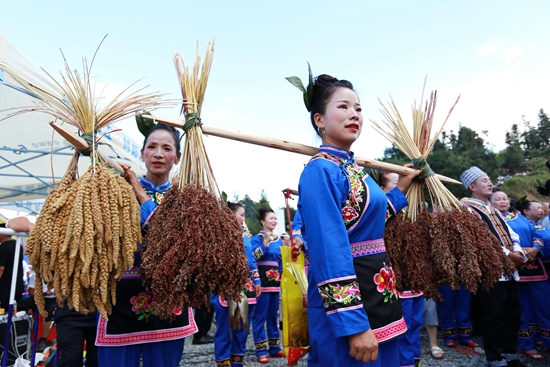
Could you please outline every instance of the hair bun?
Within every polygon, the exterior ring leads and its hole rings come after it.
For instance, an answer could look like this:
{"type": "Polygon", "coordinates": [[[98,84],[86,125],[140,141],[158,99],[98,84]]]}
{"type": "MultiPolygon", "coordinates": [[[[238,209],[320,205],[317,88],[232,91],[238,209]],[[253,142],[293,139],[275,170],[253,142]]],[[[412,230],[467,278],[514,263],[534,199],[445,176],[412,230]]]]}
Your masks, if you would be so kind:
{"type": "Polygon", "coordinates": [[[546,196],[550,196],[550,180],[547,180],[545,184],[545,187],[537,186],[536,189],[540,195],[546,196]]]}

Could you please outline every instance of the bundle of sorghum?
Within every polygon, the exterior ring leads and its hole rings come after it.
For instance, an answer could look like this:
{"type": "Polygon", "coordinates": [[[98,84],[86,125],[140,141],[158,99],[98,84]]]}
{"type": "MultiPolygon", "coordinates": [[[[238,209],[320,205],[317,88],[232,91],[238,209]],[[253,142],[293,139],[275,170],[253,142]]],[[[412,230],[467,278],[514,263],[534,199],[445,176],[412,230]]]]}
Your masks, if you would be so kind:
{"type": "Polygon", "coordinates": [[[188,304],[195,306],[205,303],[205,297],[212,291],[229,299],[237,299],[245,282],[243,280],[248,273],[247,263],[242,261],[244,256],[242,233],[231,210],[225,205],[221,205],[217,199],[203,188],[188,185],[181,189],[174,185],[170,190],[159,208],[154,212],[143,245],[140,271],[144,282],[158,298],[155,313],[161,317],[171,317],[174,307],[182,308],[188,304]]]}
{"type": "MultiPolygon", "coordinates": [[[[104,165],[117,166],[97,151],[98,130],[140,110],[154,109],[164,103],[160,94],[120,94],[101,109],[97,104],[102,95],[96,95],[91,76],[91,67],[83,60],[84,69],[82,73],[71,69],[65,60],[65,72],[61,74],[61,81],[55,81],[60,91],[47,91],[32,80],[27,80],[17,69],[18,65],[10,65],[0,60],[0,68],[11,75],[20,85],[22,91],[37,98],[35,107],[23,107],[7,117],[34,111],[45,113],[78,129],[79,136],[54,123],[49,123],[78,150],[76,155],[83,154],[90,155],[93,165],[77,180],[77,157],[73,159],[67,172],[58,186],[47,198],[29,240],[27,250],[36,275],[37,285],[44,281],[50,288],[54,287],[58,303],[62,305],[66,301],[71,308],[84,313],[97,309],[105,319],[115,301],[116,280],[122,276],[122,272],[133,264],[133,254],[141,237],[139,206],[132,188],[119,174],[107,169],[104,165]]],[[[38,286],[36,290],[36,301],[41,313],[45,315],[42,287],[38,286]]]]}
{"type": "Polygon", "coordinates": [[[400,213],[391,218],[387,221],[384,237],[386,248],[396,275],[396,288],[401,292],[409,290],[417,292],[423,291],[429,299],[438,295],[437,286],[434,281],[434,268],[431,253],[431,243],[428,213],[422,213],[417,217],[417,221],[413,222],[408,218],[404,218],[404,213],[400,213]]]}
{"type": "MultiPolygon", "coordinates": [[[[117,280],[122,276],[122,272],[133,264],[133,255],[141,238],[139,223],[140,208],[132,188],[120,175],[96,162],[77,180],[76,175],[76,158],[58,186],[47,198],[28,241],[27,252],[37,278],[44,281],[48,288],[54,288],[58,304],[62,305],[66,300],[69,307],[83,313],[97,309],[106,320],[111,310],[111,305],[116,303],[115,289],[117,280]]],[[[35,298],[41,314],[46,315],[42,287],[36,287],[35,298]]]]}
{"type": "Polygon", "coordinates": [[[442,299],[436,287],[448,284],[455,290],[462,284],[471,292],[475,293],[480,285],[484,289],[490,289],[503,273],[512,274],[514,266],[504,253],[501,244],[485,223],[464,209],[456,209],[449,212],[439,213],[420,213],[415,223],[399,214],[387,222],[385,237],[386,247],[397,277],[397,287],[399,291],[411,290],[424,292],[426,298],[442,299]]]}
{"type": "Polygon", "coordinates": [[[209,43],[200,76],[199,71],[200,58],[198,54],[192,74],[184,64],[182,55],[176,54],[175,63],[182,91],[186,123],[183,127],[186,135],[179,173],[167,195],[153,215],[144,241],[141,255],[142,261],[140,272],[143,282],[159,300],[154,311],[159,317],[172,318],[174,307],[182,308],[188,305],[197,306],[204,303],[211,290],[227,299],[240,300],[241,292],[248,275],[247,261],[243,248],[242,233],[232,212],[221,198],[205,148],[201,129],[200,112],[212,60],[213,42],[211,47],[209,43]]]}

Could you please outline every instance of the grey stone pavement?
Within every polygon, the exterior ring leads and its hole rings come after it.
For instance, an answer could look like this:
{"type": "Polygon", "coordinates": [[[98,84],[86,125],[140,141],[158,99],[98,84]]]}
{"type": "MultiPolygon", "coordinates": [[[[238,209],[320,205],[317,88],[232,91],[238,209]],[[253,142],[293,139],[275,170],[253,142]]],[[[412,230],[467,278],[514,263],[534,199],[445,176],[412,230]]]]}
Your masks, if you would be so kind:
{"type": "MultiPolygon", "coordinates": [[[[435,360],[431,356],[427,335],[423,328],[421,332],[422,350],[422,367],[477,367],[486,366],[484,355],[480,355],[471,349],[465,347],[449,348],[444,345],[442,337],[439,336],[439,345],[445,352],[443,360],[435,360]]],[[[187,337],[185,344],[185,351],[180,366],[215,367],[214,348],[213,344],[201,345],[192,345],[192,337],[187,337]]],[[[286,359],[279,358],[270,360],[269,364],[261,364],[257,362],[254,352],[254,345],[250,334],[247,343],[247,354],[245,360],[245,366],[257,367],[262,366],[286,366],[286,359]]],[[[550,366],[550,354],[545,351],[540,351],[548,359],[542,362],[533,360],[524,356],[520,356],[520,360],[528,367],[543,367],[550,366]]],[[[298,366],[307,366],[307,355],[298,362],[298,366]]],[[[482,338],[475,335],[474,340],[480,345],[482,345],[482,338]]],[[[209,332],[213,335],[215,331],[215,325],[212,325],[212,330],[209,332]]]]}

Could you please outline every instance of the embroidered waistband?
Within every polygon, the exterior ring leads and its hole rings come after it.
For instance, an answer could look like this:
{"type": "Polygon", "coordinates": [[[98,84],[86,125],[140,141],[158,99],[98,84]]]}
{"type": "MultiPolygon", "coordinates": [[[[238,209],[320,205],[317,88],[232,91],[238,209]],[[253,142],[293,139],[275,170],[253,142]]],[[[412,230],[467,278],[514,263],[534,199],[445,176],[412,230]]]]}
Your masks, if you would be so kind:
{"type": "Polygon", "coordinates": [[[277,261],[258,261],[257,264],[257,266],[265,266],[274,267],[278,267],[279,265],[277,261]]]}
{"type": "Polygon", "coordinates": [[[354,243],[350,245],[351,250],[353,258],[358,257],[367,256],[376,254],[386,252],[386,248],[385,247],[383,238],[372,240],[362,242],[354,243]]]}
{"type": "Polygon", "coordinates": [[[137,267],[133,267],[129,269],[124,271],[123,272],[121,279],[140,279],[140,275],[138,271],[139,268],[137,267]]]}

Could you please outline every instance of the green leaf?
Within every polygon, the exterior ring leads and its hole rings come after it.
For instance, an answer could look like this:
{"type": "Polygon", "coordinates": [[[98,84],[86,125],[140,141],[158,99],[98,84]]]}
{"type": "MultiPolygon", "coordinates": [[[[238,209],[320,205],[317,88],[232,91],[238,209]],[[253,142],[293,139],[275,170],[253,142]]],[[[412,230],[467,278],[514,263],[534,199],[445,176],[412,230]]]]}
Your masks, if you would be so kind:
{"type": "Polygon", "coordinates": [[[547,189],[545,185],[540,178],[536,178],[536,181],[538,185],[542,188],[546,190],[547,189]]]}
{"type": "Polygon", "coordinates": [[[138,321],[142,320],[146,317],[143,315],[142,315],[138,318],[138,321]]]}
{"type": "Polygon", "coordinates": [[[520,204],[524,204],[527,198],[528,194],[527,192],[523,197],[519,199],[520,204]]]}
{"type": "Polygon", "coordinates": [[[140,114],[136,114],[135,119],[136,119],[136,123],[139,130],[145,137],[147,133],[155,124],[153,120],[144,118],[143,115],[147,115],[151,116],[151,112],[144,112],[140,114]]]}
{"type": "Polygon", "coordinates": [[[227,202],[227,194],[223,191],[222,190],[221,196],[223,201],[226,202],[227,202]]]}
{"type": "Polygon", "coordinates": [[[309,104],[308,108],[310,111],[312,107],[313,97],[313,87],[314,85],[313,80],[313,76],[310,64],[308,63],[309,83],[307,89],[307,94],[308,104],[309,104]]]}
{"type": "Polygon", "coordinates": [[[300,78],[295,76],[290,77],[284,78],[287,80],[294,86],[304,93],[306,93],[306,91],[300,78]]]}

